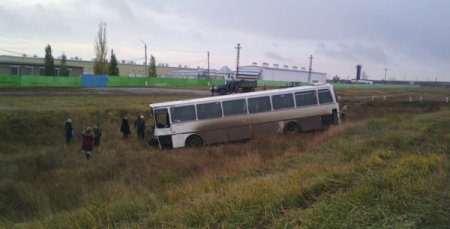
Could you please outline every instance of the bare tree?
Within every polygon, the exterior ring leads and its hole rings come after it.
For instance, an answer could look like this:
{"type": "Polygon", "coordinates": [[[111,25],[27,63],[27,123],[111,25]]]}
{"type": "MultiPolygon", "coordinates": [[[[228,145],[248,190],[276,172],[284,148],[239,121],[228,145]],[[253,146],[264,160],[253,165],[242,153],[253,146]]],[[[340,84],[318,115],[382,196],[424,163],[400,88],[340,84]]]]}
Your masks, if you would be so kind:
{"type": "Polygon", "coordinates": [[[104,22],[99,24],[99,28],[95,43],[96,59],[94,65],[94,73],[97,74],[108,74],[108,66],[107,55],[108,51],[106,33],[106,22],[105,24],[104,22]]]}

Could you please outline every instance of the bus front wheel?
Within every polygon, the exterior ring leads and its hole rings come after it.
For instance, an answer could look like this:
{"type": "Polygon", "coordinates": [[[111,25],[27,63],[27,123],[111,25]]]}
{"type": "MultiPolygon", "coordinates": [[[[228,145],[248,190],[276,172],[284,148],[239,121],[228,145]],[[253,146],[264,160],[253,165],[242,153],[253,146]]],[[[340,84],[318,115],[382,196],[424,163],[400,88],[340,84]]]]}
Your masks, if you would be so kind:
{"type": "Polygon", "coordinates": [[[188,137],[185,143],[185,146],[188,147],[198,147],[203,146],[203,142],[200,136],[196,135],[192,135],[188,137]]]}
{"type": "Polygon", "coordinates": [[[300,125],[299,127],[298,123],[294,122],[290,122],[286,124],[284,128],[284,133],[285,135],[289,135],[298,134],[300,131],[300,125]]]}

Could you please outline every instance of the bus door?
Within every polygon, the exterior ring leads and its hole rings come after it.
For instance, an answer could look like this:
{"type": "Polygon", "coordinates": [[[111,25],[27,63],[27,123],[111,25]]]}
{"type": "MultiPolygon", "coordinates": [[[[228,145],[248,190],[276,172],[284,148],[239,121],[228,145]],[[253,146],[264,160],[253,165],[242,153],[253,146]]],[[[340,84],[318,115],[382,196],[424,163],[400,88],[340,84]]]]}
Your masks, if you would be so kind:
{"type": "Polygon", "coordinates": [[[161,109],[156,109],[153,111],[154,115],[155,123],[155,130],[154,134],[159,142],[160,145],[171,144],[172,140],[171,139],[172,131],[169,117],[169,113],[167,108],[159,108],[161,109]]]}

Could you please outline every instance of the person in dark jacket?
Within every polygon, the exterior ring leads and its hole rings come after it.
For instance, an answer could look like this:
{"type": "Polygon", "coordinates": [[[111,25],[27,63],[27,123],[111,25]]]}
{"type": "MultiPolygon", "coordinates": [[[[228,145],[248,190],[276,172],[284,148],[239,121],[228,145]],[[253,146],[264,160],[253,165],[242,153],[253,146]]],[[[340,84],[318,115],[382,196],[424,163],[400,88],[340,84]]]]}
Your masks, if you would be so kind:
{"type": "Polygon", "coordinates": [[[102,137],[102,130],[99,123],[98,123],[93,127],[94,139],[94,144],[95,146],[99,146],[101,135],[102,137]]]}
{"type": "Polygon", "coordinates": [[[145,135],[145,120],[143,115],[141,115],[137,122],[137,127],[138,139],[144,139],[145,135]]]}
{"type": "Polygon", "coordinates": [[[134,128],[137,129],[137,126],[140,119],[140,115],[137,115],[136,120],[134,122],[134,128]]]}
{"type": "Polygon", "coordinates": [[[66,120],[65,126],[66,142],[66,144],[69,144],[73,137],[73,132],[72,121],[70,118],[66,120]]]}
{"type": "Polygon", "coordinates": [[[128,135],[131,134],[130,129],[128,122],[127,117],[124,117],[122,121],[121,128],[122,129],[120,129],[123,135],[123,139],[127,139],[128,135]]]}
{"type": "Polygon", "coordinates": [[[87,127],[85,131],[82,132],[82,153],[84,153],[86,157],[86,159],[89,159],[92,152],[94,136],[92,132],[90,127],[87,127]]]}

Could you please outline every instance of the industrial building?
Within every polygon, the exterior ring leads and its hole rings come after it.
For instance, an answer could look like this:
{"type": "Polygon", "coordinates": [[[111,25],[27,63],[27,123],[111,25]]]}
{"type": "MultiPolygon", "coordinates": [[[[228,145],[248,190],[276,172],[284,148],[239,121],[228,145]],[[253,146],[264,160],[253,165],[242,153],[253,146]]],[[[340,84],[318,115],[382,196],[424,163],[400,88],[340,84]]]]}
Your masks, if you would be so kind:
{"type": "MultiPolygon", "coordinates": [[[[239,67],[238,78],[245,78],[258,80],[291,82],[293,81],[308,82],[309,72],[303,69],[299,70],[296,66],[289,67],[285,65],[281,67],[275,63],[271,68],[266,62],[259,66],[255,63],[252,65],[239,67]]],[[[44,71],[44,58],[37,57],[0,55],[0,75],[43,75],[44,71]]],[[[226,65],[218,70],[212,69],[208,70],[204,69],[189,69],[164,66],[156,66],[156,69],[158,77],[194,79],[222,79],[226,80],[236,78],[236,72],[231,70],[226,65]]],[[[71,58],[66,60],[66,64],[69,70],[69,76],[79,76],[82,74],[93,74],[94,61],[89,61],[71,58]]],[[[120,76],[137,77],[143,77],[145,74],[145,66],[140,64],[120,62],[118,65],[120,76]]],[[[326,82],[326,73],[315,72],[311,71],[311,82],[326,82]]],[[[55,76],[59,76],[59,68],[61,61],[60,59],[55,59],[55,76]]]]}
{"type": "MultiPolygon", "coordinates": [[[[30,75],[42,76],[44,72],[44,58],[38,57],[0,55],[0,75],[30,75]]],[[[82,60],[77,58],[73,59],[66,59],[66,64],[69,70],[69,76],[79,76],[82,74],[93,74],[94,61],[90,61],[82,60]]],[[[120,76],[137,77],[143,77],[145,74],[145,66],[143,65],[131,63],[125,63],[118,63],[119,73],[120,76]]],[[[178,70],[181,68],[156,66],[156,71],[158,76],[166,76],[170,71],[178,70]]],[[[55,76],[59,76],[59,67],[61,63],[61,59],[54,58],[55,76]]]]}
{"type": "Polygon", "coordinates": [[[225,66],[218,70],[214,69],[206,70],[208,69],[189,69],[177,70],[169,72],[166,76],[168,78],[172,78],[193,79],[216,79],[220,80],[225,79],[231,79],[234,74],[234,72],[230,70],[227,66],[225,66]]]}
{"type": "MultiPolygon", "coordinates": [[[[249,79],[271,81],[278,81],[291,82],[295,81],[302,82],[308,82],[309,72],[304,70],[299,70],[294,66],[290,68],[286,65],[281,68],[275,63],[272,68],[266,63],[259,67],[255,62],[253,65],[239,67],[237,78],[236,75],[236,71],[232,71],[227,67],[225,66],[219,70],[210,70],[209,77],[206,69],[197,69],[189,70],[189,69],[173,71],[168,73],[167,78],[202,79],[208,78],[210,79],[222,79],[229,80],[238,78],[243,79],[249,79]]],[[[315,72],[311,71],[311,82],[326,83],[326,73],[315,72]]]]}
{"type": "MultiPolygon", "coordinates": [[[[0,75],[31,75],[29,76],[35,75],[40,76],[44,75],[44,58],[28,57],[20,57],[0,55],[0,75]]],[[[69,76],[80,76],[83,72],[83,66],[78,65],[68,61],[66,63],[69,72],[69,76]]],[[[55,58],[54,65],[55,66],[54,73],[55,77],[60,75],[60,65],[61,61],[55,58]]]]}
{"type": "MultiPolygon", "coordinates": [[[[309,71],[304,70],[300,70],[295,66],[290,67],[285,64],[282,68],[277,64],[273,64],[272,68],[266,62],[259,66],[257,63],[253,63],[253,65],[239,67],[238,77],[245,78],[252,78],[260,80],[271,81],[280,81],[291,82],[295,81],[304,82],[308,82],[309,75],[309,71]]],[[[326,83],[326,73],[323,73],[311,71],[311,82],[326,83]]]]}

